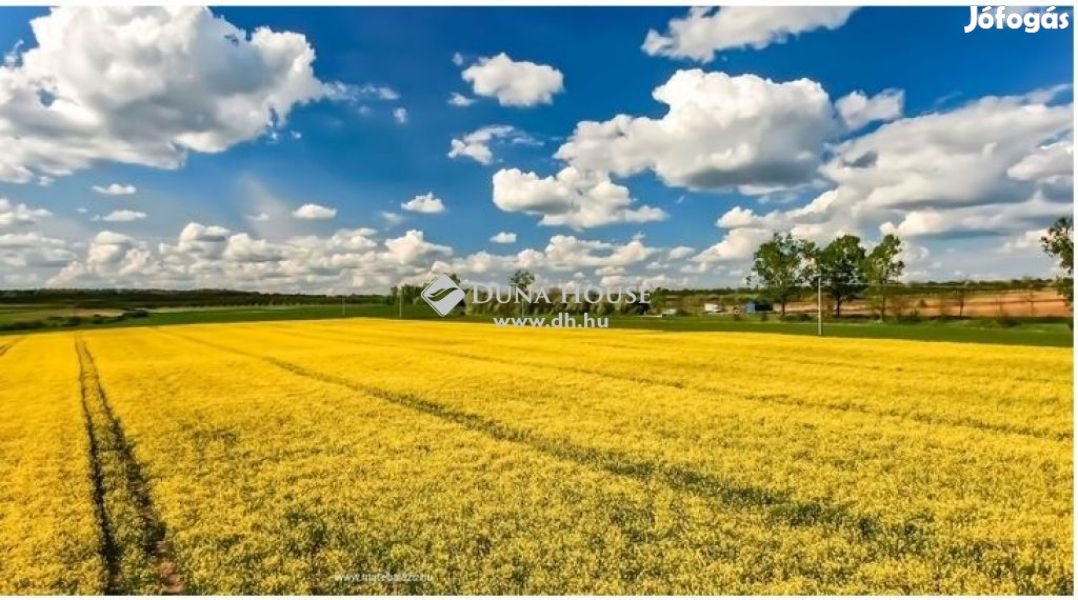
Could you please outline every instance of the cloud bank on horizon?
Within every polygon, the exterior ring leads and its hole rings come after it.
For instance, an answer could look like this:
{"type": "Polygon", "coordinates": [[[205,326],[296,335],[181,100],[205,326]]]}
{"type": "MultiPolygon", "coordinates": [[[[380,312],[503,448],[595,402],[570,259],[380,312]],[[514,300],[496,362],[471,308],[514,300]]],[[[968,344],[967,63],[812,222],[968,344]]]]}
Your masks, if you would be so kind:
{"type": "MultiPolygon", "coordinates": [[[[609,36],[585,49],[573,31],[590,25],[571,9],[514,9],[520,26],[481,43],[441,32],[416,60],[403,28],[424,26],[391,9],[307,9],[284,14],[271,9],[65,7],[36,12],[0,25],[0,47],[7,47],[0,74],[0,287],[234,287],[288,291],[374,291],[452,271],[473,282],[502,282],[514,269],[533,269],[542,283],[708,287],[741,283],[756,246],[777,230],[819,241],[850,232],[872,243],[888,232],[904,238],[910,279],[1049,275],[1051,266],[1035,242],[1047,223],[1073,211],[1073,56],[1071,36],[1054,31],[962,33],[963,9],[754,8],[607,9],[609,36]],[[931,24],[924,49],[896,45],[895,18],[931,24]],[[370,48],[355,50],[328,21],[352,18],[370,48]],[[1042,55],[1066,58],[1062,67],[1031,69],[1027,60],[1042,55]],[[993,66],[971,73],[969,63],[993,66]]],[[[477,9],[461,26],[482,28],[489,13],[477,9]]]]}

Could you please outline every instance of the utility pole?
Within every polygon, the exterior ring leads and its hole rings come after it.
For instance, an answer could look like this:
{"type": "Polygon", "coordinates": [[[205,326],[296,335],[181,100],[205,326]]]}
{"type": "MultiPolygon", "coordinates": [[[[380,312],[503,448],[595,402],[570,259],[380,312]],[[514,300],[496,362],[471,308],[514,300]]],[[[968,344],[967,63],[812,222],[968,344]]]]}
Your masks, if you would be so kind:
{"type": "Polygon", "coordinates": [[[818,335],[823,337],[822,310],[822,276],[818,274],[817,281],[818,279],[818,335]]]}
{"type": "Polygon", "coordinates": [[[397,293],[398,291],[399,309],[399,319],[403,319],[403,289],[401,284],[398,284],[397,293]]]}
{"type": "Polygon", "coordinates": [[[821,270],[818,256],[814,259],[817,278],[817,312],[818,332],[818,336],[823,336],[822,307],[822,270],[821,270]]]}
{"type": "Polygon", "coordinates": [[[342,293],[341,298],[341,314],[342,318],[345,317],[345,297],[342,293]]]}

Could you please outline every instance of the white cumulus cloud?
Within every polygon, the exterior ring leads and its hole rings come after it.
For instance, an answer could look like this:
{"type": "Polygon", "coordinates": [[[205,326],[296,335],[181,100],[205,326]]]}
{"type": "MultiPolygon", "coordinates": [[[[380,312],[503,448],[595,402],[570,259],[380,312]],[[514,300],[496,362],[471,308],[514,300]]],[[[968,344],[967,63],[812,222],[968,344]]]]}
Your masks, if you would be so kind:
{"type": "Polygon", "coordinates": [[[748,228],[740,228],[729,231],[724,238],[717,243],[699,253],[692,258],[694,262],[706,264],[725,262],[736,262],[743,261],[751,257],[759,245],[771,237],[771,231],[766,229],[748,228]]]}
{"type": "Polygon", "coordinates": [[[816,176],[824,144],[836,129],[828,93],[818,83],[805,79],[779,83],[750,74],[737,76],[695,69],[677,71],[668,81],[654,90],[653,97],[670,108],[660,119],[619,115],[605,122],[580,122],[570,138],[555,155],[579,168],[628,176],[647,170],[654,171],[668,185],[697,189],[739,188],[745,194],[755,189],[802,184],[816,176]]]}
{"type": "Polygon", "coordinates": [[[215,153],[259,136],[283,123],[296,106],[332,94],[313,72],[314,50],[302,34],[259,28],[252,32],[243,31],[205,8],[187,7],[54,7],[49,14],[30,21],[35,44],[0,67],[0,180],[25,183],[37,177],[66,175],[102,160],[172,169],[180,166],[188,152],[215,153]]]}
{"type": "Polygon", "coordinates": [[[38,219],[49,217],[52,213],[46,209],[36,208],[32,208],[22,202],[17,204],[5,198],[0,197],[0,227],[15,225],[30,225],[36,223],[38,219]]]}
{"type": "Polygon", "coordinates": [[[1045,180],[1058,178],[1073,177],[1074,158],[1073,153],[1073,140],[1068,139],[1041,146],[1007,169],[1007,175],[1013,179],[1027,181],[1045,180]]]}
{"type": "Polygon", "coordinates": [[[113,183],[106,186],[94,185],[91,189],[98,194],[115,196],[130,195],[136,194],[137,190],[134,185],[113,183]]]}
{"type": "Polygon", "coordinates": [[[564,90],[563,74],[554,67],[526,61],[514,61],[504,52],[495,56],[481,58],[462,72],[462,78],[473,86],[473,94],[486,97],[495,97],[502,106],[525,107],[551,103],[554,95],[564,90]]]}
{"type": "Polygon", "coordinates": [[[691,8],[687,16],[671,20],[666,35],[653,30],[649,31],[642,47],[646,54],[708,62],[714,59],[716,53],[724,50],[748,47],[760,49],[774,43],[780,43],[797,34],[821,28],[835,29],[844,25],[855,8],[849,7],[774,7],[736,6],[719,9],[714,7],[691,8]]]}
{"type": "Polygon", "coordinates": [[[400,237],[386,240],[384,244],[391,259],[401,264],[414,265],[420,264],[432,260],[437,256],[452,256],[452,249],[447,246],[435,244],[425,240],[424,232],[417,230],[410,230],[400,237]]]}
{"type": "Polygon", "coordinates": [[[900,90],[889,89],[885,90],[874,96],[870,97],[859,91],[852,92],[836,101],[835,106],[838,113],[849,130],[856,130],[872,122],[879,121],[890,121],[900,117],[903,111],[904,92],[900,90]]]}
{"type": "Polygon", "coordinates": [[[455,107],[462,108],[470,106],[476,102],[475,98],[468,97],[455,92],[450,95],[448,100],[448,104],[455,107]]]}
{"type": "Polygon", "coordinates": [[[1054,93],[1039,91],[1022,96],[982,98],[953,109],[893,120],[871,132],[835,145],[832,158],[820,169],[830,187],[803,205],[760,213],[751,208],[736,206],[721,216],[715,225],[727,231],[722,240],[694,258],[700,263],[747,260],[753,249],[773,231],[788,231],[798,237],[822,242],[847,232],[869,239],[893,232],[907,241],[982,238],[986,240],[970,247],[1021,247],[1012,237],[1042,228],[1055,219],[1073,212],[1072,105],[1053,103],[1054,93]]]}
{"type": "Polygon", "coordinates": [[[378,216],[390,227],[398,225],[404,222],[406,218],[402,214],[389,211],[381,211],[378,216]]]}
{"type": "Polygon", "coordinates": [[[671,260],[678,260],[686,258],[690,256],[695,252],[694,248],[687,246],[678,246],[673,248],[668,252],[667,257],[671,260]]]}
{"type": "Polygon", "coordinates": [[[130,222],[145,219],[148,215],[144,212],[122,209],[124,210],[114,210],[100,219],[107,222],[130,222]]]}
{"type": "Polygon", "coordinates": [[[506,125],[493,125],[480,128],[459,138],[452,139],[450,143],[449,158],[465,157],[470,158],[484,165],[490,165],[494,160],[494,156],[490,146],[495,142],[504,141],[515,144],[522,144],[535,145],[539,143],[526,134],[514,127],[506,125]]]}
{"type": "Polygon", "coordinates": [[[308,220],[325,220],[334,218],[337,213],[336,209],[312,203],[307,203],[294,210],[292,216],[299,219],[308,220]]]}
{"type": "Polygon", "coordinates": [[[1048,229],[1027,230],[1008,239],[1000,249],[1000,253],[1007,254],[1032,251],[1041,251],[1042,245],[1042,240],[1047,234],[1048,229]]]}
{"type": "MultiPolygon", "coordinates": [[[[1022,201],[1031,197],[1036,188],[1035,182],[1021,177],[1043,174],[1018,168],[1017,179],[1008,174],[1016,165],[1041,154],[1045,143],[1069,133],[1073,129],[1071,105],[1051,105],[1024,97],[986,97],[949,112],[939,112],[893,121],[866,135],[836,146],[834,158],[823,167],[823,174],[837,184],[842,207],[857,205],[866,208],[905,208],[940,207],[1022,201]]],[[[1071,175],[1069,164],[1064,173],[1071,175]]]]}
{"type": "Polygon", "coordinates": [[[606,176],[596,172],[586,172],[573,167],[567,167],[553,176],[541,177],[532,172],[524,172],[518,169],[502,169],[493,175],[493,201],[501,210],[541,216],[540,224],[566,226],[578,230],[616,223],[661,221],[668,215],[660,209],[648,206],[633,207],[635,202],[626,187],[614,183],[606,176]]]}
{"type": "Polygon", "coordinates": [[[384,291],[403,280],[422,281],[429,278],[432,265],[452,258],[452,248],[428,241],[422,231],[411,230],[398,237],[378,241],[375,230],[368,228],[342,229],[326,237],[311,235],[270,240],[218,226],[189,223],[181,231],[175,243],[150,244],[145,241],[111,231],[98,232],[86,245],[85,256],[78,257],[65,241],[44,238],[38,235],[0,236],[0,263],[36,264],[48,270],[60,268],[47,281],[51,286],[149,286],[173,288],[211,287],[290,291],[331,290],[345,288],[368,291],[384,291]]]}
{"type": "Polygon", "coordinates": [[[401,204],[401,208],[406,211],[427,214],[439,214],[445,212],[446,209],[442,200],[431,193],[418,195],[408,201],[401,204]]]}

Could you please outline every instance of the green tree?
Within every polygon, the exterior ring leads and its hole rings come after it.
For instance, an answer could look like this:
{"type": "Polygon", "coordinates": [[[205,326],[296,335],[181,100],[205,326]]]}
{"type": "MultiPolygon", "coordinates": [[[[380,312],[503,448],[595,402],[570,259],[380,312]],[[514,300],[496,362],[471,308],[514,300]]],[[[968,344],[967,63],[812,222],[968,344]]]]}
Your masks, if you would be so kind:
{"type": "Polygon", "coordinates": [[[418,300],[423,289],[421,286],[413,284],[404,284],[392,288],[392,295],[393,303],[413,304],[418,300]]]}
{"type": "Polygon", "coordinates": [[[773,233],[771,240],[762,244],[755,252],[750,280],[765,287],[770,300],[779,304],[781,317],[785,318],[787,303],[795,297],[805,283],[809,272],[805,267],[805,245],[797,240],[789,233],[783,234],[773,233]]]}
{"type": "Polygon", "coordinates": [[[654,313],[655,312],[661,313],[665,307],[668,299],[668,295],[667,290],[661,287],[658,287],[650,293],[650,311],[654,313]]]}
{"type": "Polygon", "coordinates": [[[1041,238],[1042,247],[1046,253],[1056,259],[1058,265],[1067,275],[1056,278],[1056,286],[1059,293],[1065,300],[1069,306],[1073,305],[1074,290],[1073,279],[1073,217],[1061,217],[1050,227],[1046,235],[1041,238]]]}
{"type": "MultiPolygon", "coordinates": [[[[514,272],[512,276],[509,279],[509,283],[511,287],[527,293],[530,289],[531,285],[535,282],[535,276],[529,271],[521,269],[514,272]]],[[[521,317],[524,313],[524,303],[521,303],[521,317]]]]}
{"type": "Polygon", "coordinates": [[[970,282],[968,279],[963,279],[957,287],[952,290],[952,295],[953,295],[958,308],[958,317],[963,319],[964,313],[964,309],[967,303],[969,294],[970,282]]]}
{"type": "Polygon", "coordinates": [[[841,304],[851,299],[866,288],[864,272],[866,254],[859,237],[852,235],[844,235],[831,242],[817,253],[818,261],[823,287],[835,302],[835,317],[841,316],[841,304]]]}
{"type": "Polygon", "coordinates": [[[882,322],[886,317],[887,285],[903,273],[905,266],[904,262],[898,258],[902,251],[902,243],[897,236],[888,233],[868,254],[864,263],[864,272],[866,283],[870,285],[880,298],[880,318],[882,322]]]}
{"type": "Polygon", "coordinates": [[[510,276],[509,281],[510,285],[514,288],[527,292],[535,280],[535,276],[529,271],[521,269],[514,272],[512,276],[510,276]]]}
{"type": "Polygon", "coordinates": [[[420,297],[423,288],[421,286],[412,284],[402,284],[392,288],[391,299],[391,303],[398,306],[399,312],[399,316],[403,318],[404,304],[414,304],[420,297]]]}

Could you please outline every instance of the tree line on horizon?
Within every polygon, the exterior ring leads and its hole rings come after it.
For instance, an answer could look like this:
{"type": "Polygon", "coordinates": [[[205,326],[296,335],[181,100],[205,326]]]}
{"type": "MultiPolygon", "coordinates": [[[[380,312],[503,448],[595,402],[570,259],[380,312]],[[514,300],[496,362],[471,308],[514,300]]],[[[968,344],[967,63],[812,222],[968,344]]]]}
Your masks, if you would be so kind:
{"type": "Polygon", "coordinates": [[[786,304],[802,295],[806,288],[818,286],[826,291],[833,306],[833,315],[840,318],[842,305],[870,287],[879,294],[881,301],[881,319],[886,317],[887,286],[904,273],[905,263],[901,259],[902,243],[896,235],[888,234],[870,250],[866,250],[858,236],[848,234],[840,236],[823,246],[808,240],[797,239],[790,233],[774,232],[770,240],[760,245],[754,253],[748,283],[762,288],[772,302],[779,305],[781,317],[786,317],[786,304]]]}
{"type": "MultiPolygon", "coordinates": [[[[746,279],[747,283],[762,290],[772,302],[779,305],[781,316],[785,317],[787,304],[803,295],[809,288],[817,286],[828,295],[835,317],[840,317],[842,305],[866,291],[878,300],[881,320],[886,318],[888,287],[896,284],[907,267],[901,257],[904,246],[898,236],[889,233],[870,249],[866,249],[859,237],[851,234],[842,235],[823,246],[809,240],[797,239],[790,233],[773,232],[771,239],[761,244],[753,254],[751,273],[746,279]]],[[[1073,306],[1073,217],[1060,217],[1041,239],[1042,250],[1055,260],[1062,274],[1055,279],[1056,290],[1069,306],[1073,306]]]]}

